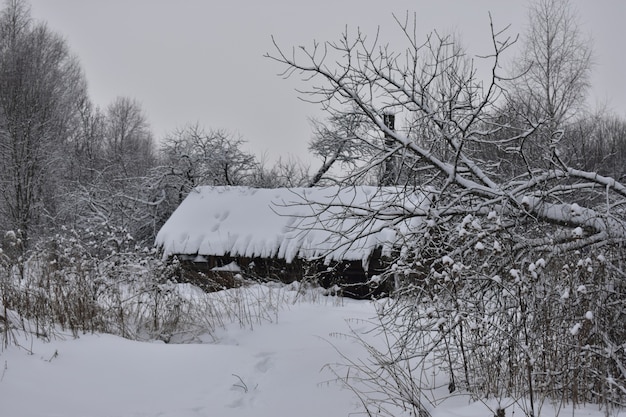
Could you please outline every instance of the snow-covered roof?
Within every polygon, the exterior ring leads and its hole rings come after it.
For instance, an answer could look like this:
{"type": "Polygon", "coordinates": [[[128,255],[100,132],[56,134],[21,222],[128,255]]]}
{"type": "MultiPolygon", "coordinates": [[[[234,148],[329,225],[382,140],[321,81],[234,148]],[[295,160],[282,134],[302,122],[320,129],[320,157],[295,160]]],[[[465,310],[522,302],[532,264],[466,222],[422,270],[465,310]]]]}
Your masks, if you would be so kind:
{"type": "Polygon", "coordinates": [[[411,192],[395,187],[371,187],[367,186],[349,187],[257,189],[245,187],[216,187],[204,186],[195,188],[175,211],[159,232],[155,244],[163,250],[163,255],[234,256],[272,258],[276,257],[290,262],[297,258],[305,259],[322,258],[327,262],[338,260],[361,260],[366,265],[372,252],[379,247],[386,253],[408,229],[417,226],[421,221],[419,216],[400,220],[403,214],[423,212],[426,202],[422,192],[411,192]]]}

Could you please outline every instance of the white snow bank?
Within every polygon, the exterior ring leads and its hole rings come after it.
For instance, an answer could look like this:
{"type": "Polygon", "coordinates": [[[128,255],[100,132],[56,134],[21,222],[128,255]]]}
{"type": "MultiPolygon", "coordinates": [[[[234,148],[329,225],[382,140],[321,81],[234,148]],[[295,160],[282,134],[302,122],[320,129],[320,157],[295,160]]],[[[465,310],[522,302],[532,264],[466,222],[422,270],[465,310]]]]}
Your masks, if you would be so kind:
{"type": "Polygon", "coordinates": [[[378,247],[388,252],[399,237],[408,230],[417,226],[428,202],[421,192],[410,192],[394,187],[329,187],[325,188],[259,189],[244,187],[211,187],[205,186],[194,189],[172,215],[159,232],[155,244],[162,249],[165,258],[171,255],[235,256],[271,258],[276,257],[290,262],[297,258],[308,259],[322,257],[328,262],[335,260],[361,260],[366,265],[372,252],[378,247]],[[409,213],[419,215],[406,220],[398,221],[409,213]]]}
{"type": "Polygon", "coordinates": [[[277,322],[258,325],[253,331],[233,323],[220,333],[216,344],[173,344],[134,342],[110,335],[83,335],[80,339],[49,342],[23,340],[23,346],[32,351],[32,355],[16,346],[0,352],[0,416],[36,417],[49,416],[80,417],[142,416],[146,417],[235,416],[289,416],[350,415],[357,411],[357,401],[350,391],[341,388],[330,372],[323,370],[324,366],[341,359],[335,347],[357,356],[362,350],[347,339],[331,337],[331,333],[350,331],[346,319],[366,319],[374,315],[372,303],[343,300],[339,306],[335,299],[323,297],[318,303],[291,303],[288,310],[281,313],[277,322]]]}

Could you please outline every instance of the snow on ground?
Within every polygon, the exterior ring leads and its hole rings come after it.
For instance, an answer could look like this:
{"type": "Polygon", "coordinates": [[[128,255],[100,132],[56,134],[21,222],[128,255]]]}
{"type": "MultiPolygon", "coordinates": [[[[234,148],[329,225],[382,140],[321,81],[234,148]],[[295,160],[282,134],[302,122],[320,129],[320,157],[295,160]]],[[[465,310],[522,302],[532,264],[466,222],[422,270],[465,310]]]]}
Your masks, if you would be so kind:
{"type": "Polygon", "coordinates": [[[25,348],[33,351],[32,356],[16,347],[0,353],[0,417],[53,416],[138,416],[291,416],[347,415],[355,411],[356,402],[350,393],[334,383],[325,383],[333,376],[322,369],[326,363],[337,361],[338,356],[330,341],[340,348],[353,349],[348,341],[331,337],[330,332],[344,332],[348,331],[347,318],[372,317],[373,309],[369,303],[346,300],[339,307],[332,298],[324,298],[316,302],[292,304],[281,312],[277,323],[268,323],[257,326],[252,330],[234,324],[219,332],[217,342],[202,344],[171,344],[136,342],[109,335],[86,335],[76,339],[46,343],[27,340],[25,348]]]}
{"type": "MultiPolygon", "coordinates": [[[[74,417],[137,417],[246,416],[263,417],[292,416],[305,417],[361,415],[358,401],[351,391],[332,381],[333,376],[324,365],[341,360],[336,348],[353,359],[364,356],[363,349],[349,338],[337,337],[337,333],[347,333],[350,327],[359,331],[367,330],[366,320],[375,316],[372,302],[322,297],[316,300],[285,305],[275,322],[244,328],[232,323],[217,333],[215,340],[202,344],[170,344],[129,341],[112,335],[85,335],[77,339],[56,340],[46,343],[25,338],[23,348],[12,347],[0,353],[0,417],[74,417]]],[[[470,404],[464,397],[458,397],[433,410],[433,417],[476,416],[493,416],[481,403],[470,404]]],[[[601,416],[602,412],[577,410],[575,416],[601,416]]]]}

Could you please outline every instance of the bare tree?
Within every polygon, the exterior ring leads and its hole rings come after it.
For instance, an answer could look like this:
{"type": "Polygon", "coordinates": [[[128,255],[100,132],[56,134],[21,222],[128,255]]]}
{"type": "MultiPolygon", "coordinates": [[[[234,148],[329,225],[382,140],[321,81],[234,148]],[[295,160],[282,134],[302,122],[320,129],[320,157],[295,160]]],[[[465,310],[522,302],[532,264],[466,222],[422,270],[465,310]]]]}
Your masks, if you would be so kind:
{"type": "Polygon", "coordinates": [[[244,185],[255,168],[256,163],[255,156],[243,150],[244,140],[233,136],[224,131],[206,131],[196,124],[187,126],[177,131],[165,138],[160,150],[162,159],[162,164],[173,185],[179,194],[179,203],[196,185],[244,185]]]}
{"type": "Polygon", "coordinates": [[[11,0],[6,3],[0,19],[0,222],[4,228],[20,229],[27,240],[37,227],[45,223],[45,218],[53,218],[58,206],[57,180],[63,167],[63,148],[77,119],[79,104],[85,96],[85,81],[77,60],[71,54],[65,41],[42,24],[32,21],[27,4],[21,0],[11,0]]]}
{"type": "Polygon", "coordinates": [[[66,148],[69,171],[65,175],[65,196],[72,196],[64,202],[64,226],[85,229],[97,227],[109,230],[124,230],[141,243],[150,244],[155,233],[155,207],[162,198],[160,190],[156,190],[151,187],[150,175],[156,163],[157,158],[148,121],[139,102],[121,96],[115,100],[104,113],[94,107],[87,100],[82,103],[79,120],[66,148]]]}
{"type": "Polygon", "coordinates": [[[149,125],[139,103],[126,97],[119,97],[108,107],[105,118],[105,141],[103,149],[104,155],[109,161],[109,170],[115,170],[114,176],[129,178],[142,176],[156,163],[156,151],[149,125]]]}
{"type": "MultiPolygon", "coordinates": [[[[551,223],[589,227],[589,238],[607,237],[624,238],[623,222],[603,216],[605,209],[592,210],[578,220],[567,214],[562,199],[551,200],[542,187],[554,182],[580,180],[591,188],[580,187],[580,192],[594,192],[592,185],[608,187],[619,196],[626,196],[626,189],[612,179],[564,166],[555,161],[548,172],[538,172],[530,165],[525,179],[519,178],[512,182],[504,182],[490,166],[474,159],[472,145],[493,146],[507,143],[518,152],[523,152],[524,141],[533,135],[541,125],[527,117],[521,126],[503,125],[498,117],[505,78],[498,74],[500,56],[511,44],[510,39],[500,40],[501,33],[494,32],[492,78],[483,83],[478,80],[470,60],[448,38],[430,35],[425,43],[419,43],[405,21],[401,26],[410,45],[404,54],[392,53],[389,48],[372,44],[360,33],[352,40],[346,33],[339,43],[314,44],[312,50],[300,49],[301,55],[287,54],[280,49],[270,57],[286,65],[288,74],[301,73],[319,82],[308,94],[325,105],[332,115],[341,115],[346,101],[355,108],[379,130],[393,140],[395,149],[375,155],[360,171],[377,168],[387,159],[402,151],[408,153],[415,163],[422,165],[424,174],[421,187],[438,184],[438,204],[451,198],[450,202],[459,203],[471,197],[481,199],[512,214],[531,214],[551,223]],[[399,131],[392,131],[385,125],[382,115],[387,109],[397,109],[396,113],[421,121],[429,129],[426,138],[440,148],[426,147],[421,137],[415,140],[399,131]],[[507,137],[497,137],[504,130],[507,137]]],[[[381,135],[372,135],[367,144],[376,149],[381,135]]],[[[457,211],[456,206],[444,207],[440,209],[457,211]]],[[[473,203],[467,210],[475,212],[477,207],[473,203]]]]}
{"type": "Polygon", "coordinates": [[[359,138],[367,134],[367,128],[365,122],[358,112],[353,113],[347,112],[329,117],[327,123],[313,120],[314,136],[309,145],[309,149],[313,154],[321,159],[322,164],[307,184],[313,186],[325,181],[334,181],[333,177],[327,175],[332,168],[336,168],[344,172],[353,172],[363,162],[378,150],[369,148],[368,141],[363,141],[359,138]]]}
{"type": "Polygon", "coordinates": [[[550,127],[553,131],[574,115],[577,110],[583,105],[590,82],[592,59],[591,40],[582,33],[577,17],[568,0],[535,0],[531,5],[529,11],[529,26],[524,38],[521,57],[515,60],[515,71],[521,75],[512,82],[512,89],[516,104],[526,106],[525,113],[534,116],[537,120],[546,119],[550,127]]]}
{"type": "MultiPolygon", "coordinates": [[[[562,165],[561,159],[573,163],[575,156],[569,154],[577,147],[584,149],[588,139],[580,138],[580,143],[574,144],[569,124],[576,123],[580,116],[589,85],[592,62],[592,41],[581,32],[577,16],[568,0],[536,0],[530,3],[527,30],[523,37],[520,54],[513,61],[510,81],[503,84],[507,98],[506,103],[499,111],[499,123],[505,128],[509,126],[522,127],[530,122],[539,126],[537,132],[520,143],[521,149],[509,142],[502,142],[496,147],[478,146],[480,157],[489,160],[503,175],[514,176],[536,169],[544,170],[556,165],[562,165]]],[[[572,164],[589,168],[588,164],[580,165],[572,164]]]]}
{"type": "Polygon", "coordinates": [[[626,120],[610,113],[605,108],[597,112],[567,125],[565,129],[568,133],[561,144],[564,155],[572,165],[579,166],[586,170],[595,171],[602,175],[613,177],[621,181],[626,177],[626,168],[623,163],[626,159],[626,120]]]}
{"type": "Polygon", "coordinates": [[[305,164],[298,158],[289,157],[285,159],[281,158],[271,164],[262,156],[246,185],[254,187],[267,188],[295,187],[302,187],[310,184],[309,170],[309,166],[305,164]]]}
{"type": "Polygon", "coordinates": [[[103,172],[108,160],[105,150],[106,145],[105,136],[106,119],[105,115],[98,107],[94,107],[90,100],[85,99],[80,108],[80,116],[78,125],[71,138],[68,148],[68,159],[70,163],[67,174],[68,180],[74,185],[78,184],[85,185],[90,183],[95,180],[99,173],[103,172]]]}
{"type": "MultiPolygon", "coordinates": [[[[395,300],[381,315],[382,331],[393,334],[388,345],[374,355],[381,370],[396,366],[398,378],[410,378],[432,360],[449,377],[449,391],[466,390],[480,398],[487,396],[523,398],[528,415],[535,415],[541,398],[570,396],[569,387],[576,387],[573,402],[599,401],[623,405],[626,391],[626,355],[602,353],[616,349],[625,335],[622,325],[626,312],[622,246],[626,237],[626,221],[623,206],[626,202],[626,187],[612,178],[568,166],[548,149],[542,150],[543,165],[529,158],[527,143],[541,133],[546,120],[537,120],[534,108],[518,108],[508,100],[509,78],[499,72],[502,56],[515,42],[503,32],[492,28],[491,51],[485,55],[491,69],[489,79],[478,79],[473,61],[453,39],[433,33],[419,42],[416,21],[396,20],[406,40],[406,48],[399,53],[358,32],[352,37],[346,31],[338,42],[313,43],[312,47],[286,50],[278,46],[268,57],[284,65],[286,76],[300,75],[310,87],[304,91],[306,101],[320,102],[332,117],[341,118],[349,108],[373,126],[371,133],[361,138],[369,148],[380,150],[345,179],[345,184],[366,172],[380,172],[391,158],[403,158],[415,181],[400,183],[395,200],[387,198],[386,206],[373,211],[347,205],[337,215],[337,223],[346,220],[377,223],[393,231],[410,219],[411,229],[396,235],[397,251],[389,257],[386,275],[397,283],[395,300]],[[490,148],[513,155],[522,167],[503,175],[497,162],[488,158],[490,148]],[[391,130],[383,117],[392,112],[410,128],[391,130]],[[421,192],[430,202],[427,206],[411,204],[406,196],[421,192]],[[515,110],[515,119],[500,116],[507,107],[515,110]],[[576,363],[591,371],[582,374],[569,364],[576,363]],[[594,354],[578,349],[588,343],[594,354]],[[575,299],[566,298],[574,290],[581,292],[575,299]],[[613,375],[610,382],[599,375],[603,373],[613,375]],[[593,287],[594,303],[587,295],[593,287]],[[485,373],[485,369],[497,370],[496,374],[485,373]],[[556,305],[557,299],[570,300],[556,305]]],[[[564,117],[574,109],[555,102],[550,117],[564,117]]],[[[421,416],[423,406],[408,396],[403,403],[421,416]]]]}

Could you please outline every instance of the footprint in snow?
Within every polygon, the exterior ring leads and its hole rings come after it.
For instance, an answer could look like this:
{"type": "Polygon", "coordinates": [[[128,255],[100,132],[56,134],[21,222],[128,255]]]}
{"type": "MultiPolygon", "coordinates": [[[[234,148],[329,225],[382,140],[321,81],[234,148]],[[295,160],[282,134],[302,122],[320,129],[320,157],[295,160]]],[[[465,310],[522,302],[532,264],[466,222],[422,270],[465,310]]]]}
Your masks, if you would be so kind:
{"type": "Polygon", "coordinates": [[[262,359],[255,365],[255,369],[259,372],[262,373],[266,373],[267,371],[273,367],[273,354],[271,353],[262,353],[257,355],[256,356],[256,357],[262,359]]]}

